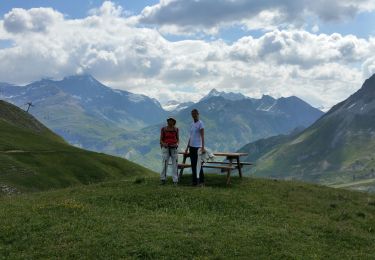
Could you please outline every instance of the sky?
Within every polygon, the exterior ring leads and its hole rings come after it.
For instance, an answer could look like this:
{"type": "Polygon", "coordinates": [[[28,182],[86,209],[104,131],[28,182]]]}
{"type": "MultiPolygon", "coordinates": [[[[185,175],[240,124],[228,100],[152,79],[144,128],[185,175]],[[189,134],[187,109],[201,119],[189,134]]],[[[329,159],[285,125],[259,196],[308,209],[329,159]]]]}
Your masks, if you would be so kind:
{"type": "Polygon", "coordinates": [[[90,74],[108,86],[154,97],[164,104],[167,100],[197,101],[213,88],[223,91],[240,92],[251,97],[259,98],[263,95],[270,95],[276,98],[294,95],[325,111],[346,98],[360,88],[364,80],[375,73],[375,0],[261,0],[121,0],[116,1],[84,0],[0,0],[0,82],[22,85],[44,78],[60,79],[66,76],[85,73],[90,74]]]}

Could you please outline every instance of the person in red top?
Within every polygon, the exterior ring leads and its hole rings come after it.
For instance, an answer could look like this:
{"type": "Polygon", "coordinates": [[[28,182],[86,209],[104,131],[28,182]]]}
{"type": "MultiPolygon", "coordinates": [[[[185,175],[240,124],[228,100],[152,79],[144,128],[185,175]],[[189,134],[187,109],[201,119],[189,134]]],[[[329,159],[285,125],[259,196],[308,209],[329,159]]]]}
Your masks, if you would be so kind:
{"type": "Polygon", "coordinates": [[[161,174],[160,176],[161,184],[165,184],[166,182],[169,159],[171,158],[172,164],[172,172],[173,182],[176,186],[178,182],[178,150],[177,150],[179,142],[179,130],[176,126],[176,120],[171,117],[167,119],[167,125],[161,129],[160,140],[160,146],[162,150],[162,162],[163,162],[161,174]]]}

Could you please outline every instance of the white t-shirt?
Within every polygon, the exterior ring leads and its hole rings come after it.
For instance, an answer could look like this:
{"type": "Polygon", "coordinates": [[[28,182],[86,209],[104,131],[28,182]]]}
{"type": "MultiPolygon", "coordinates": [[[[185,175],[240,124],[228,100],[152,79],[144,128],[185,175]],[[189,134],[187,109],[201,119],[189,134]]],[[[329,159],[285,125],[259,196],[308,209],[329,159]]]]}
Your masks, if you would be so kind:
{"type": "Polygon", "coordinates": [[[190,135],[190,141],[189,146],[194,147],[202,147],[202,140],[200,132],[201,129],[204,129],[204,125],[202,121],[200,120],[196,121],[198,122],[194,122],[191,124],[190,135]]]}

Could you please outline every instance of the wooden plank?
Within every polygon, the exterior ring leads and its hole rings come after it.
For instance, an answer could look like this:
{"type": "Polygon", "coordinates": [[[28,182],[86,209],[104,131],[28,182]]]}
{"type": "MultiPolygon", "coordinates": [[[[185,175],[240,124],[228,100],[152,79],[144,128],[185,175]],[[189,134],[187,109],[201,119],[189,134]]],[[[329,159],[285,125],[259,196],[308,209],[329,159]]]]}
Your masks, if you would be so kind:
{"type": "Polygon", "coordinates": [[[187,168],[191,167],[191,164],[178,164],[178,168],[182,169],[183,168],[187,168]]]}
{"type": "Polygon", "coordinates": [[[240,162],[241,165],[254,165],[254,163],[248,162],[240,162]]]}
{"type": "MultiPolygon", "coordinates": [[[[248,166],[255,165],[254,163],[246,162],[242,163],[244,162],[240,162],[238,166],[238,163],[235,162],[234,165],[236,169],[237,167],[237,169],[241,167],[242,168],[244,166],[248,166]]],[[[209,162],[205,162],[205,164],[216,164],[229,165],[229,163],[227,162],[218,162],[213,161],[209,162]]]]}
{"type": "Polygon", "coordinates": [[[230,183],[230,176],[231,172],[229,170],[227,173],[227,179],[226,184],[229,185],[230,183]]]}
{"type": "MultiPolygon", "coordinates": [[[[231,170],[228,170],[227,177],[227,185],[231,184],[230,183],[230,178],[231,170]]],[[[227,157],[229,161],[229,166],[232,166],[233,160],[231,157],[227,157]]]]}
{"type": "MultiPolygon", "coordinates": [[[[242,153],[226,152],[214,152],[213,154],[216,156],[226,156],[233,157],[242,156],[246,156],[249,154],[247,153],[242,153]]],[[[184,155],[189,157],[189,153],[182,152],[178,152],[178,154],[184,155]]]]}
{"type": "MultiPolygon", "coordinates": [[[[179,166],[178,167],[178,169],[180,169],[179,175],[178,175],[179,177],[179,181],[181,177],[182,177],[183,173],[185,167],[179,166]]],[[[183,160],[182,164],[186,164],[186,160],[188,156],[186,155],[188,154],[182,153],[184,154],[183,159],[183,160]]],[[[177,164],[179,165],[181,164],[177,164]]]]}
{"type": "Polygon", "coordinates": [[[238,169],[239,177],[242,178],[242,164],[241,166],[239,157],[236,158],[238,169]]]}
{"type": "MultiPolygon", "coordinates": [[[[204,163],[215,164],[229,164],[229,162],[221,161],[222,162],[214,161],[209,161],[204,163]]],[[[248,162],[240,162],[241,165],[254,165],[254,163],[248,162]]]]}
{"type": "Polygon", "coordinates": [[[226,162],[221,162],[213,161],[209,161],[204,163],[215,164],[224,164],[228,165],[230,163],[226,162]]]}
{"type": "MultiPolygon", "coordinates": [[[[230,184],[231,170],[229,169],[227,173],[227,183],[225,184],[229,185],[230,184]]],[[[232,166],[232,162],[233,162],[232,158],[229,158],[229,165],[232,166]]]]}
{"type": "Polygon", "coordinates": [[[235,169],[235,167],[231,166],[221,166],[207,165],[203,165],[204,168],[209,168],[224,169],[229,169],[227,170],[231,169],[235,169]]]}
{"type": "Polygon", "coordinates": [[[246,156],[249,154],[247,153],[241,153],[225,152],[214,152],[213,154],[216,156],[220,156],[235,157],[246,156]]]}

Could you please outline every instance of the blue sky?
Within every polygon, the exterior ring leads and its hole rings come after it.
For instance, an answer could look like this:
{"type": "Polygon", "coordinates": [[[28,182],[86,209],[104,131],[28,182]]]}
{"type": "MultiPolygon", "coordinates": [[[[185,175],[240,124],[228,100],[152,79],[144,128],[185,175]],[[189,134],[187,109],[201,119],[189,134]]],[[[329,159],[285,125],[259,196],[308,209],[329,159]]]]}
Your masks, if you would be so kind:
{"type": "Polygon", "coordinates": [[[44,77],[59,78],[78,73],[89,73],[110,86],[148,95],[156,98],[163,102],[173,99],[184,101],[197,100],[213,88],[225,91],[240,92],[248,96],[257,97],[267,94],[275,97],[297,95],[317,107],[327,109],[356,91],[367,77],[375,72],[375,0],[290,0],[286,1],[274,0],[263,1],[249,0],[168,0],[160,2],[156,0],[79,1],[67,0],[2,0],[0,7],[0,57],[3,61],[0,65],[0,82],[9,82],[15,84],[25,84],[44,77]]]}
{"type": "MultiPolygon", "coordinates": [[[[71,19],[81,18],[86,17],[90,9],[100,7],[104,0],[81,0],[83,1],[70,0],[3,0],[0,6],[0,16],[2,16],[8,12],[13,8],[22,8],[27,9],[35,7],[51,7],[59,11],[71,19]]],[[[336,32],[344,35],[353,34],[359,37],[363,37],[367,38],[371,35],[375,35],[375,11],[359,13],[356,17],[343,21],[334,21],[326,23],[318,22],[318,25],[321,33],[331,34],[336,32]]],[[[219,34],[214,39],[221,38],[228,42],[232,42],[246,35],[252,35],[256,37],[262,35],[262,30],[248,30],[244,29],[239,26],[229,26],[231,27],[221,29],[219,34]]],[[[157,4],[159,0],[135,0],[131,1],[127,0],[118,0],[113,2],[123,7],[127,11],[138,15],[146,6],[151,6],[157,4]]],[[[168,35],[166,37],[171,40],[176,40],[185,39],[189,37],[168,35]]],[[[315,25],[313,24],[308,24],[309,30],[315,25]]],[[[212,37],[206,37],[207,41],[212,37]]]]}

